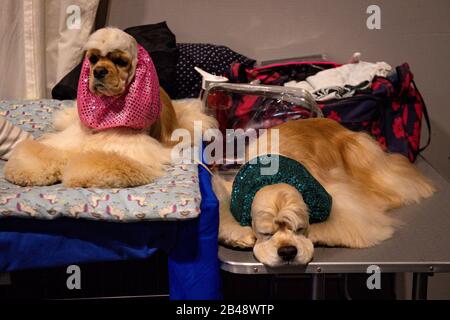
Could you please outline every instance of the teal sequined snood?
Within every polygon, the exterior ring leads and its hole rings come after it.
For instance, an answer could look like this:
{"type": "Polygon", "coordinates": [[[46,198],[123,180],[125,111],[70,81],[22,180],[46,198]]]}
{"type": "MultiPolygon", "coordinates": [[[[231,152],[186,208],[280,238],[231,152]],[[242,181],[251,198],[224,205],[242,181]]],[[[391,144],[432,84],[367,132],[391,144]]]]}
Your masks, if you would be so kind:
{"type": "Polygon", "coordinates": [[[324,222],[329,216],[332,204],[332,197],[323,187],[308,171],[302,164],[290,158],[284,156],[272,154],[257,157],[243,165],[239,171],[233,183],[230,208],[233,215],[242,226],[247,226],[251,225],[251,208],[253,200],[257,192],[265,186],[281,183],[285,183],[295,187],[301,194],[309,212],[309,223],[324,222]],[[262,169],[270,167],[270,161],[277,161],[278,158],[278,170],[269,175],[262,174],[262,169]]]}

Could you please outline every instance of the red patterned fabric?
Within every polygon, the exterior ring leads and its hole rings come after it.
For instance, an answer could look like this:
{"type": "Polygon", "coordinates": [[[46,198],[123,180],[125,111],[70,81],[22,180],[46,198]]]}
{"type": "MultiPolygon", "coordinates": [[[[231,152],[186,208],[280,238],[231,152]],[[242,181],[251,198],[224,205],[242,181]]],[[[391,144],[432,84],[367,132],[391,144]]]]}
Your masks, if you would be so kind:
{"type": "Polygon", "coordinates": [[[430,144],[430,125],[424,101],[413,80],[413,76],[406,62],[396,68],[396,77],[388,78],[377,77],[373,80],[370,94],[359,94],[351,98],[324,102],[319,105],[326,117],[336,120],[348,128],[355,131],[366,131],[372,135],[386,151],[403,154],[413,163],[418,154],[430,144]],[[420,149],[420,138],[422,119],[424,115],[429,130],[428,141],[424,147],[420,149]]]}
{"type": "MultiPolygon", "coordinates": [[[[406,156],[412,163],[417,156],[430,142],[430,125],[424,101],[414,83],[412,74],[406,62],[396,68],[396,73],[387,78],[375,77],[370,89],[358,91],[356,95],[350,98],[322,101],[319,104],[324,116],[339,122],[350,130],[359,131],[366,131],[374,137],[385,151],[400,153],[406,156]],[[422,119],[424,115],[429,130],[428,141],[425,147],[420,148],[420,138],[422,119]]],[[[291,120],[309,117],[301,110],[297,110],[295,106],[279,104],[275,106],[273,101],[266,101],[262,97],[246,96],[226,102],[220,110],[215,110],[221,131],[227,128],[245,128],[263,125],[266,128],[291,120]]],[[[331,62],[302,62],[300,63],[288,63],[268,66],[260,68],[249,69],[244,65],[237,63],[232,65],[226,75],[233,83],[247,83],[254,80],[259,80],[261,84],[280,85],[292,80],[300,81],[318,72],[317,65],[322,69],[332,68],[339,65],[331,62]]]]}

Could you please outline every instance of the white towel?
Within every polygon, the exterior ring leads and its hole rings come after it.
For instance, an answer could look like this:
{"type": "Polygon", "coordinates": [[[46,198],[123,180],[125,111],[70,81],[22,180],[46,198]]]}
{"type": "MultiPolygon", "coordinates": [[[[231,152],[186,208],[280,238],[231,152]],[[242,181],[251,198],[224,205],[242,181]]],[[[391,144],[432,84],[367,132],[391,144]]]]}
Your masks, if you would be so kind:
{"type": "MultiPolygon", "coordinates": [[[[366,87],[370,86],[373,79],[376,76],[386,77],[392,69],[390,65],[384,62],[379,62],[373,63],[357,60],[357,62],[343,65],[339,67],[325,70],[305,79],[307,80],[301,82],[291,81],[284,84],[284,86],[291,87],[302,88],[310,92],[315,96],[316,100],[324,100],[334,98],[339,98],[339,96],[331,94],[323,95],[323,92],[327,92],[327,88],[334,88],[338,87],[343,89],[347,86],[359,86],[365,82],[367,83],[366,87]]],[[[363,87],[359,87],[359,89],[364,89],[363,87]]]]}

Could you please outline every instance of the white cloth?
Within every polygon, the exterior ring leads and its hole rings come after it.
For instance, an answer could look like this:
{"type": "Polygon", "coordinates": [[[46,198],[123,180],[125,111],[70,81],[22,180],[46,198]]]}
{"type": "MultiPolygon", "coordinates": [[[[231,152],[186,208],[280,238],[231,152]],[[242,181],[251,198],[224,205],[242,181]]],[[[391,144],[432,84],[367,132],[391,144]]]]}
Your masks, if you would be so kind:
{"type": "Polygon", "coordinates": [[[0,99],[37,99],[50,97],[51,91],[55,84],[80,62],[83,52],[82,48],[93,28],[99,0],[2,0],[0,14],[0,69],[2,73],[0,80],[0,99]],[[70,10],[75,7],[79,8],[80,18],[78,26],[76,18],[77,13],[70,10]]]}
{"type": "Polygon", "coordinates": [[[0,159],[4,160],[8,160],[12,150],[18,143],[26,139],[32,139],[31,134],[20,129],[20,128],[16,127],[2,117],[0,117],[0,159]]]}
{"type": "Polygon", "coordinates": [[[334,98],[341,98],[340,94],[334,94],[340,92],[347,92],[347,97],[351,92],[355,93],[353,87],[358,87],[358,89],[363,89],[369,86],[375,76],[386,77],[392,69],[390,65],[384,62],[379,62],[373,63],[362,61],[355,63],[346,64],[339,67],[325,70],[305,79],[307,80],[301,82],[291,81],[284,84],[284,86],[304,89],[312,93],[316,100],[326,100],[334,98]]]}

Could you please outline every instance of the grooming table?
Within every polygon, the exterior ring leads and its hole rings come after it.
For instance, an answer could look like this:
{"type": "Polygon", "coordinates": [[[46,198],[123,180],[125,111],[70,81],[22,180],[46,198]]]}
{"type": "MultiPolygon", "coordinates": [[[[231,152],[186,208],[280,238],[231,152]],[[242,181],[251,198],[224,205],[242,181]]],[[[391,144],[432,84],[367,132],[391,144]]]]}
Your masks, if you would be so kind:
{"type": "MultiPolygon", "coordinates": [[[[219,262],[217,257],[218,209],[218,201],[212,189],[209,173],[202,166],[187,165],[183,167],[168,166],[166,175],[145,186],[119,189],[65,188],[61,184],[47,187],[20,187],[7,183],[0,172],[0,273],[21,270],[54,267],[96,262],[147,258],[159,249],[164,250],[168,256],[170,299],[221,299],[219,262]]],[[[53,100],[37,100],[33,101],[0,101],[0,115],[37,137],[51,130],[51,113],[68,106],[72,103],[53,100]]],[[[0,160],[0,171],[3,171],[4,162],[0,160]]]]}
{"type": "Polygon", "coordinates": [[[200,208],[201,212],[198,218],[174,221],[154,221],[131,223],[117,223],[84,219],[62,218],[51,220],[44,220],[17,218],[8,218],[0,219],[0,274],[19,270],[54,267],[105,261],[111,261],[135,259],[144,259],[152,255],[158,249],[165,251],[168,256],[170,300],[221,299],[220,269],[217,254],[217,237],[219,217],[218,212],[218,202],[212,190],[209,173],[203,168],[199,166],[199,180],[202,197],[200,208]]]}
{"type": "Polygon", "coordinates": [[[427,280],[429,275],[435,273],[450,273],[450,192],[449,183],[442,177],[423,159],[419,158],[416,164],[421,171],[434,182],[437,192],[430,198],[417,205],[412,205],[389,212],[405,224],[398,228],[392,238],[374,247],[365,249],[358,249],[323,247],[316,247],[312,261],[307,266],[286,266],[275,268],[266,267],[255,259],[251,251],[239,251],[219,246],[219,257],[222,269],[228,272],[240,274],[312,274],[312,299],[324,299],[324,292],[325,274],[366,273],[369,265],[379,265],[380,272],[399,273],[413,272],[413,299],[427,299],[427,280]]]}

